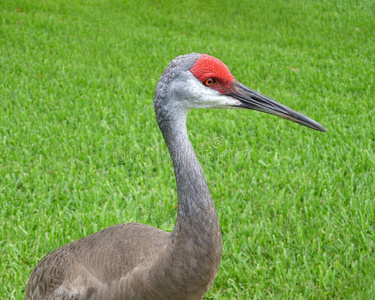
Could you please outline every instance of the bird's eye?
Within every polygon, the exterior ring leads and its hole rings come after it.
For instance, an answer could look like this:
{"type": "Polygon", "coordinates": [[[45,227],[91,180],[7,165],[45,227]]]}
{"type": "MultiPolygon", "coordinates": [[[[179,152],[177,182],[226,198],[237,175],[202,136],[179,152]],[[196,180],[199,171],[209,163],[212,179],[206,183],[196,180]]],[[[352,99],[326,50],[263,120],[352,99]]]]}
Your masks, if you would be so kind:
{"type": "Polygon", "coordinates": [[[203,81],[203,83],[204,85],[209,87],[210,86],[211,86],[216,83],[215,79],[211,78],[209,78],[203,81]]]}

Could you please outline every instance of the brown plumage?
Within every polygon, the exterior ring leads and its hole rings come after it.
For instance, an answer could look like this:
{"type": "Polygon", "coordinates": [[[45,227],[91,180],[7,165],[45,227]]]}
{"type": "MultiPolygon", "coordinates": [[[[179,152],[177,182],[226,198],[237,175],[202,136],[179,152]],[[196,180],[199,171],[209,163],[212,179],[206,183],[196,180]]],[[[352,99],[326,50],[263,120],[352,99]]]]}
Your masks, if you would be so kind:
{"type": "Polygon", "coordinates": [[[194,53],[174,58],[161,77],[156,88],[154,104],[157,120],[172,159],[177,184],[178,208],[176,225],[171,233],[147,225],[132,223],[116,225],[65,245],[45,256],[34,269],[27,283],[25,299],[31,300],[62,299],[118,300],[129,299],[175,299],[201,299],[212,284],[217,274],[221,260],[222,244],[219,224],[214,204],[201,167],[188,137],[186,126],[186,115],[191,108],[241,108],[261,111],[282,117],[320,131],[326,131],[319,123],[252,90],[236,81],[226,66],[219,60],[210,56],[194,53]]]}

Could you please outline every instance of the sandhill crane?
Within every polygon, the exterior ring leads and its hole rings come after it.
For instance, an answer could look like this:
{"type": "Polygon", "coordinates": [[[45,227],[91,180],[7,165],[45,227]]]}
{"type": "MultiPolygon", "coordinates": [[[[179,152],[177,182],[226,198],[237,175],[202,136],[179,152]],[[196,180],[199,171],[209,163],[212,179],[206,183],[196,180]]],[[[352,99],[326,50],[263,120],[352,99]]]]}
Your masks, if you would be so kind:
{"type": "Polygon", "coordinates": [[[196,53],[191,53],[176,58],[170,63],[162,75],[156,87],[154,99],[154,107],[158,124],[171,155],[177,184],[178,204],[177,220],[173,232],[168,232],[143,224],[131,223],[116,225],[67,244],[48,254],[35,267],[27,283],[25,299],[92,299],[108,300],[133,299],[201,299],[212,284],[218,272],[222,253],[222,239],[218,219],[213,201],[201,167],[188,137],[186,123],[187,112],[192,108],[239,108],[255,110],[275,115],[323,132],[326,130],[317,122],[243,85],[234,78],[226,65],[218,59],[208,55],[196,53]]]}

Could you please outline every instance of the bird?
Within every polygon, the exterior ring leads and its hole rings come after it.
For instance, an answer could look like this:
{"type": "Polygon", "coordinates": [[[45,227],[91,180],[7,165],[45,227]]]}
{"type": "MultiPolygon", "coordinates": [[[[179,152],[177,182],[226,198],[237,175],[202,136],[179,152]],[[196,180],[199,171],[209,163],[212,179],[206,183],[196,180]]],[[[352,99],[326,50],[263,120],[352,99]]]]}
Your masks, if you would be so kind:
{"type": "Polygon", "coordinates": [[[157,300],[202,299],[213,283],[219,270],[222,254],[222,236],[216,209],[202,169],[188,136],[186,121],[189,110],[197,108],[208,109],[225,108],[254,110],[278,116],[319,131],[326,132],[323,126],[310,118],[283,105],[239,82],[221,60],[206,54],[190,53],[176,57],[170,62],[157,83],[154,95],[154,108],[157,121],[172,160],[177,187],[177,218],[173,231],[169,232],[144,224],[130,223],[115,225],[67,244],[48,254],[33,269],[26,286],[25,300],[68,299],[102,300],[143,299],[157,300]]]}

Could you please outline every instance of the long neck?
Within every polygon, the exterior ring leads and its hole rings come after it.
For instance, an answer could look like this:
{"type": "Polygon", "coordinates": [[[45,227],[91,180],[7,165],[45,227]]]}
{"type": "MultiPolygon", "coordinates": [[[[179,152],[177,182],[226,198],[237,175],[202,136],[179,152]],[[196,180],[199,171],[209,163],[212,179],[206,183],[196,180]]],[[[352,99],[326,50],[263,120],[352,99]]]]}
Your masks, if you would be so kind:
{"type": "Polygon", "coordinates": [[[214,204],[203,171],[189,139],[186,126],[186,112],[181,112],[181,114],[168,120],[162,128],[164,138],[169,150],[172,160],[177,184],[178,202],[178,211],[176,224],[173,233],[174,239],[179,240],[183,239],[198,240],[210,243],[212,235],[220,234],[220,229],[214,204]]]}
{"type": "Polygon", "coordinates": [[[201,299],[212,284],[217,274],[220,265],[222,250],[222,239],[218,220],[214,204],[202,170],[188,137],[186,125],[187,110],[178,109],[171,97],[165,90],[164,82],[160,79],[155,94],[154,107],[159,127],[170,152],[174,168],[178,193],[178,211],[176,224],[173,232],[167,234],[168,240],[156,254],[151,263],[144,271],[141,267],[128,278],[131,289],[130,295],[134,295],[138,299],[201,299]]]}
{"type": "Polygon", "coordinates": [[[211,285],[216,276],[221,261],[222,241],[218,219],[213,201],[201,167],[188,137],[186,125],[186,118],[187,112],[181,112],[181,114],[158,121],[173,162],[178,192],[178,212],[176,224],[171,236],[170,242],[163,257],[163,269],[163,274],[172,274],[176,277],[176,272],[181,275],[181,282],[186,282],[186,291],[183,286],[179,286],[179,292],[184,293],[188,290],[197,296],[203,295],[211,285]],[[190,289],[195,286],[195,291],[190,289]]]}

